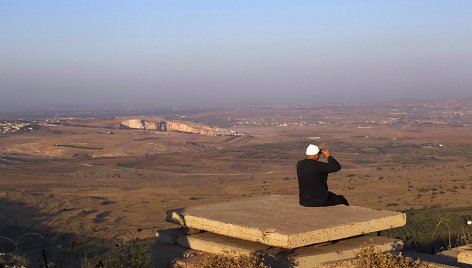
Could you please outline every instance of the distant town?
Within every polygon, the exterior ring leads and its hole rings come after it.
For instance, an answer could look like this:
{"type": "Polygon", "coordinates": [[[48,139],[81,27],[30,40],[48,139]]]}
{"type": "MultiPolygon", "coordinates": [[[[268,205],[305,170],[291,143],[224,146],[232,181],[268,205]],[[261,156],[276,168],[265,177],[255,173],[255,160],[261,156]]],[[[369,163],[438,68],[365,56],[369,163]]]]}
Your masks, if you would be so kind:
{"type": "Polygon", "coordinates": [[[472,124],[472,108],[470,105],[458,106],[442,106],[430,104],[417,105],[419,106],[407,105],[386,106],[382,107],[377,105],[373,106],[335,106],[327,107],[316,116],[314,111],[304,112],[307,108],[289,110],[275,118],[269,118],[261,117],[256,120],[238,120],[233,123],[237,126],[247,126],[251,125],[260,126],[276,126],[280,127],[299,126],[334,125],[352,125],[361,128],[367,128],[377,126],[397,126],[401,127],[418,126],[422,127],[435,126],[462,127],[466,125],[472,124]],[[366,120],[357,120],[360,118],[366,118],[366,120]]]}
{"type": "MultiPolygon", "coordinates": [[[[237,128],[252,126],[273,126],[282,127],[305,126],[352,126],[358,128],[369,128],[381,126],[406,127],[431,127],[435,126],[456,127],[463,127],[472,124],[472,104],[464,102],[418,103],[393,103],[383,104],[377,103],[362,105],[339,105],[315,106],[265,106],[241,107],[230,116],[226,117],[222,114],[209,112],[207,116],[194,116],[199,111],[174,111],[173,116],[168,113],[164,116],[169,119],[168,123],[162,125],[162,121],[150,122],[155,125],[160,123],[159,127],[144,126],[147,121],[132,119],[121,125],[130,128],[161,130],[174,127],[178,131],[201,133],[209,133],[213,135],[246,136],[246,134],[239,132],[237,128]]],[[[0,121],[0,134],[31,132],[43,125],[56,125],[80,126],[80,119],[90,118],[90,114],[75,115],[66,112],[63,117],[57,114],[52,118],[37,120],[30,119],[29,121],[24,119],[0,121]]],[[[107,114],[96,115],[92,118],[115,117],[112,112],[107,114]]],[[[218,111],[218,108],[206,110],[218,111]]],[[[144,113],[150,115],[151,110],[144,113]]],[[[110,125],[109,128],[116,128],[110,125]]]]}
{"type": "Polygon", "coordinates": [[[39,125],[34,122],[20,121],[0,121],[0,132],[3,134],[14,133],[27,132],[31,132],[40,127],[39,125]]]}

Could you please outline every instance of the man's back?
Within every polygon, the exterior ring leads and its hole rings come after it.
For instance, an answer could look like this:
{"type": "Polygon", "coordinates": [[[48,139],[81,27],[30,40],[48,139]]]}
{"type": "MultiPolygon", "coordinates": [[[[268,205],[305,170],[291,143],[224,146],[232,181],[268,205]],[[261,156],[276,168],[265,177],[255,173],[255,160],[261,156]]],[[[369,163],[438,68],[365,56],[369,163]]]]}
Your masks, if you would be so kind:
{"type": "Polygon", "coordinates": [[[319,160],[306,159],[298,161],[297,166],[297,172],[299,187],[299,192],[300,204],[304,206],[323,206],[328,196],[328,188],[327,183],[328,173],[339,171],[341,166],[334,157],[330,156],[328,158],[328,163],[317,161],[319,160]]]}

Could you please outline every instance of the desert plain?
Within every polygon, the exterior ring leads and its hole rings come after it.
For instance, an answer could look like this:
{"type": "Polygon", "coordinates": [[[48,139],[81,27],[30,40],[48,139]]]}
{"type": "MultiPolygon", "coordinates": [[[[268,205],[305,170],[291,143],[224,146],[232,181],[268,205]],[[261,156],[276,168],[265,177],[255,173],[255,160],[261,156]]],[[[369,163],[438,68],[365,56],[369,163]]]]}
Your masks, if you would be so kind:
{"type": "MultiPolygon", "coordinates": [[[[156,230],[171,227],[165,220],[165,212],[170,209],[262,195],[297,195],[298,189],[295,165],[297,161],[303,159],[306,146],[311,143],[330,149],[332,154],[342,165],[342,170],[329,176],[329,190],[342,194],[354,205],[395,211],[433,207],[472,207],[472,107],[467,100],[446,101],[436,102],[414,102],[376,103],[361,105],[227,107],[215,109],[175,110],[160,114],[130,115],[126,113],[87,115],[32,115],[20,119],[9,113],[2,114],[4,122],[33,122],[39,127],[26,131],[0,133],[0,235],[16,241],[23,234],[30,232],[41,234],[57,246],[68,247],[74,241],[119,241],[153,237],[156,230]],[[181,132],[123,128],[119,123],[132,119],[161,120],[156,117],[184,121],[234,131],[242,135],[207,135],[181,132]]],[[[0,244],[5,249],[7,244],[0,244]]]]}

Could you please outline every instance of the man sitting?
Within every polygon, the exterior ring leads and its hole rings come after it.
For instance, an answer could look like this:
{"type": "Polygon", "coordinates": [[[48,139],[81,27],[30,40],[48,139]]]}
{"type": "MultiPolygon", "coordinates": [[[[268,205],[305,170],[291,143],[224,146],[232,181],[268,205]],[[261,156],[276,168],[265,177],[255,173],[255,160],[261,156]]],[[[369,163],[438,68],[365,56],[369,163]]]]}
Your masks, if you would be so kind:
{"type": "Polygon", "coordinates": [[[309,207],[330,206],[342,204],[349,206],[349,204],[345,197],[341,195],[337,195],[328,191],[327,178],[328,180],[328,174],[339,171],[342,167],[339,163],[330,153],[329,149],[320,150],[318,146],[311,144],[306,148],[306,159],[298,161],[297,166],[297,172],[299,187],[299,201],[300,205],[309,207]],[[319,161],[319,158],[321,154],[327,159],[327,163],[319,161]]]}

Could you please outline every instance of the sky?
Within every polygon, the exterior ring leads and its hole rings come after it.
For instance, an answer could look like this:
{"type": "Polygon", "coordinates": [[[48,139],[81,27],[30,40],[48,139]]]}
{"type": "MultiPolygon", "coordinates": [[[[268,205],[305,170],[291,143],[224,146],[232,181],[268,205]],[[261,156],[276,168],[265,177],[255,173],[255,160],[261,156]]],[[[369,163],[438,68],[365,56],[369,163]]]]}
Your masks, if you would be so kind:
{"type": "Polygon", "coordinates": [[[472,1],[466,0],[385,0],[359,1],[257,0],[171,0],[137,1],[103,0],[98,1],[0,0],[0,105],[94,105],[137,106],[141,105],[165,107],[271,104],[320,104],[346,102],[361,102],[391,99],[463,97],[472,95],[472,1]]]}

